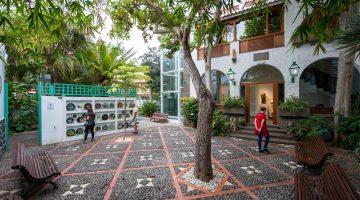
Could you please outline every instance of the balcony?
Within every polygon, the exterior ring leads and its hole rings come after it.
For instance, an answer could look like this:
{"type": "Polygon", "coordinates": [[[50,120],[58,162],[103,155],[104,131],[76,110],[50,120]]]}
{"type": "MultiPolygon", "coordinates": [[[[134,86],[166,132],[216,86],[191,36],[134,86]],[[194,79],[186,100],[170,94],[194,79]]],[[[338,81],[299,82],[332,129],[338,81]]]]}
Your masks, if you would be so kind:
{"type": "MultiPolygon", "coordinates": [[[[221,44],[214,46],[212,50],[212,54],[211,57],[213,58],[225,56],[229,56],[230,54],[230,44],[228,43],[224,43],[226,44],[221,44]]],[[[206,55],[206,48],[201,48],[197,49],[197,60],[204,60],[206,55]]]]}
{"type": "Polygon", "coordinates": [[[239,53],[243,53],[261,50],[275,48],[284,46],[284,33],[282,32],[276,32],[278,33],[274,33],[266,35],[259,36],[241,40],[239,42],[239,53]]]}

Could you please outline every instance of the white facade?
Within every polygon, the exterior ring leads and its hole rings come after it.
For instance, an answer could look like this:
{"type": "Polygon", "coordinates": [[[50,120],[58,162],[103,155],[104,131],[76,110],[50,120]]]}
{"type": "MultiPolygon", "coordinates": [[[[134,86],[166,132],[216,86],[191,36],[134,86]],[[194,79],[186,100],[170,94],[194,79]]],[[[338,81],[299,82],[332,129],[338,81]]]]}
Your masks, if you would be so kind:
{"type": "MultiPolygon", "coordinates": [[[[292,95],[299,96],[299,78],[303,71],[311,64],[316,61],[326,58],[339,58],[339,51],[336,50],[335,44],[329,44],[325,45],[327,51],[326,55],[320,51],[319,55],[314,55],[314,46],[307,44],[293,50],[292,52],[290,41],[291,36],[296,27],[300,24],[301,16],[294,22],[295,17],[298,11],[298,4],[294,2],[284,14],[283,21],[284,19],[284,42],[285,46],[283,47],[268,49],[239,54],[239,41],[234,41],[230,42],[230,53],[234,48],[236,51],[236,62],[233,63],[231,55],[227,56],[212,58],[212,70],[218,70],[225,74],[227,74],[230,68],[236,73],[235,75],[236,85],[230,84],[230,96],[240,96],[240,82],[241,78],[247,70],[257,65],[266,64],[274,67],[282,73],[285,83],[285,98],[292,95]],[[294,62],[296,62],[300,68],[299,76],[295,78],[295,83],[291,83],[291,76],[289,72],[289,67],[294,62]],[[254,53],[269,52],[269,60],[253,61],[254,53]]],[[[196,50],[191,53],[201,75],[205,72],[205,60],[197,60],[197,52],[196,50]]],[[[190,96],[196,97],[196,95],[192,82],[191,84],[190,89],[190,96]]],[[[358,58],[356,62],[355,66],[360,72],[360,62],[358,58]]]]}

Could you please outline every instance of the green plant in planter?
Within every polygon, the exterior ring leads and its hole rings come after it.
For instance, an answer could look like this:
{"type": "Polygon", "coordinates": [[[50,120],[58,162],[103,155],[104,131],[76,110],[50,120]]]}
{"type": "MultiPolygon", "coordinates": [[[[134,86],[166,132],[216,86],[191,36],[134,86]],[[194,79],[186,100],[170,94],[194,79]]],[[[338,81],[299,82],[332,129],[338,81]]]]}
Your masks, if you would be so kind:
{"type": "Polygon", "coordinates": [[[140,115],[148,117],[151,117],[155,112],[159,111],[159,107],[156,102],[152,101],[148,101],[143,103],[139,110],[140,114],[140,115]]]}
{"type": "Polygon", "coordinates": [[[212,127],[213,135],[216,136],[224,136],[225,132],[229,130],[230,126],[230,122],[229,118],[221,114],[220,112],[216,111],[215,111],[213,116],[212,127]]]}
{"type": "Polygon", "coordinates": [[[223,106],[226,107],[230,108],[237,107],[245,107],[245,99],[242,97],[224,97],[223,102],[223,106]]]}
{"type": "Polygon", "coordinates": [[[333,123],[321,117],[317,116],[311,116],[308,118],[292,121],[287,128],[288,133],[298,138],[303,139],[319,135],[323,140],[327,141],[331,141],[332,139],[331,133],[333,132],[333,127],[334,129],[333,123]]]}
{"type": "Polygon", "coordinates": [[[339,120],[339,124],[337,128],[337,129],[341,134],[346,135],[345,139],[341,143],[344,148],[350,149],[354,150],[357,149],[360,142],[360,115],[357,115],[348,117],[340,116],[339,120]]]}
{"type": "MultiPolygon", "coordinates": [[[[360,94],[358,93],[354,93],[356,94],[352,94],[351,99],[352,110],[355,111],[359,112],[360,111],[360,94]]],[[[357,113],[359,114],[360,114],[360,113],[357,113]]]]}
{"type": "Polygon", "coordinates": [[[280,103],[279,109],[294,112],[299,112],[305,110],[308,106],[309,105],[308,102],[303,100],[298,97],[294,96],[291,96],[284,101],[285,102],[280,103]]]}
{"type": "Polygon", "coordinates": [[[196,98],[190,97],[185,97],[181,99],[181,104],[182,114],[184,117],[186,119],[193,123],[193,124],[197,124],[198,112],[198,101],[196,98]]]}

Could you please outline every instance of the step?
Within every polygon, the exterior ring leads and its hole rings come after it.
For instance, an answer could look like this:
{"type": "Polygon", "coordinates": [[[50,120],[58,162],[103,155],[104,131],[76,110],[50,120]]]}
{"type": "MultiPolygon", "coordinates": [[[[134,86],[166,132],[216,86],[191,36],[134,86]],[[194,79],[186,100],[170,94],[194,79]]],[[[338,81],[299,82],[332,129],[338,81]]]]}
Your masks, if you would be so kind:
{"type": "MultiPolygon", "coordinates": [[[[227,136],[236,138],[240,138],[246,140],[258,141],[257,140],[257,136],[255,135],[242,134],[236,133],[230,133],[232,134],[228,134],[227,136]]],[[[284,139],[272,137],[270,135],[270,143],[287,144],[293,145],[297,142],[296,141],[295,139],[284,139]]]]}
{"type": "MultiPolygon", "coordinates": [[[[273,137],[285,139],[293,139],[293,137],[284,133],[275,132],[269,131],[270,136],[273,137]]],[[[253,130],[236,130],[238,131],[234,131],[231,133],[236,133],[246,135],[255,135],[253,130]]]]}
{"type": "MultiPolygon", "coordinates": [[[[276,132],[286,134],[287,132],[287,130],[285,129],[276,128],[268,126],[268,130],[271,132],[276,132]]],[[[240,129],[241,130],[252,130],[253,132],[254,128],[254,125],[251,126],[249,125],[245,126],[241,126],[240,129]]]]}

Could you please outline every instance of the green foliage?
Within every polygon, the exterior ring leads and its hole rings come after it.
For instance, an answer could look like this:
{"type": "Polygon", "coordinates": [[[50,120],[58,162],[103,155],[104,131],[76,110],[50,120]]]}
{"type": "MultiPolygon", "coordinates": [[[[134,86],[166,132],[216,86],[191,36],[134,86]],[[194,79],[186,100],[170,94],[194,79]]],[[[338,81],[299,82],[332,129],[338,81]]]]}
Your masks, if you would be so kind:
{"type": "Polygon", "coordinates": [[[357,144],[357,145],[355,149],[356,152],[360,153],[360,140],[357,144]]]}
{"type": "Polygon", "coordinates": [[[339,120],[339,124],[337,128],[340,133],[347,136],[346,137],[342,142],[342,145],[344,148],[353,149],[353,150],[357,148],[357,146],[360,141],[360,115],[358,115],[356,116],[346,117],[340,116],[339,120]]]}
{"type": "Polygon", "coordinates": [[[229,118],[217,111],[215,111],[213,116],[212,127],[212,134],[215,136],[224,136],[227,131],[228,131],[230,127],[230,123],[229,118]]]}
{"type": "Polygon", "coordinates": [[[198,114],[198,101],[196,98],[190,97],[185,97],[181,99],[181,105],[182,115],[188,120],[194,124],[197,124],[198,114]]]}
{"type": "Polygon", "coordinates": [[[354,93],[356,94],[352,94],[351,99],[352,110],[354,111],[357,110],[359,111],[360,109],[360,94],[358,93],[354,93]]]}
{"type": "Polygon", "coordinates": [[[150,79],[147,84],[148,84],[150,89],[152,93],[152,97],[161,95],[160,94],[160,58],[159,49],[155,47],[151,48],[149,48],[147,52],[139,58],[142,60],[141,66],[142,65],[151,67],[150,68],[150,70],[148,74],[147,74],[150,78],[150,79]]]}
{"type": "Polygon", "coordinates": [[[31,96],[26,92],[31,88],[31,84],[19,83],[9,82],[9,95],[9,129],[11,133],[18,132],[28,131],[32,131],[37,129],[37,95],[31,96]]]}
{"type": "Polygon", "coordinates": [[[257,16],[259,17],[254,17],[249,19],[245,21],[245,29],[244,33],[243,38],[249,38],[265,34],[265,22],[266,24],[265,16],[257,16]]]}
{"type": "Polygon", "coordinates": [[[223,106],[226,107],[230,108],[235,107],[245,107],[245,99],[242,97],[224,97],[223,102],[223,106]]]}
{"type": "Polygon", "coordinates": [[[147,101],[143,103],[139,110],[140,114],[140,115],[148,117],[151,117],[154,113],[159,111],[160,109],[160,108],[156,102],[152,101],[147,101]]]}
{"type": "Polygon", "coordinates": [[[318,116],[311,116],[308,118],[302,119],[291,122],[288,127],[288,133],[289,133],[294,136],[300,138],[308,138],[310,137],[319,135],[320,137],[326,141],[331,141],[332,139],[331,134],[333,131],[333,125],[330,121],[318,116]]]}
{"type": "Polygon", "coordinates": [[[337,43],[339,44],[339,49],[345,49],[345,52],[349,55],[354,55],[358,52],[360,51],[360,14],[355,15],[357,16],[352,17],[352,20],[348,28],[342,33],[338,39],[337,43]]]}
{"type": "Polygon", "coordinates": [[[283,102],[281,102],[279,108],[283,110],[294,112],[297,112],[302,111],[308,107],[308,102],[304,101],[298,97],[294,96],[292,96],[288,98],[283,102]]]}

